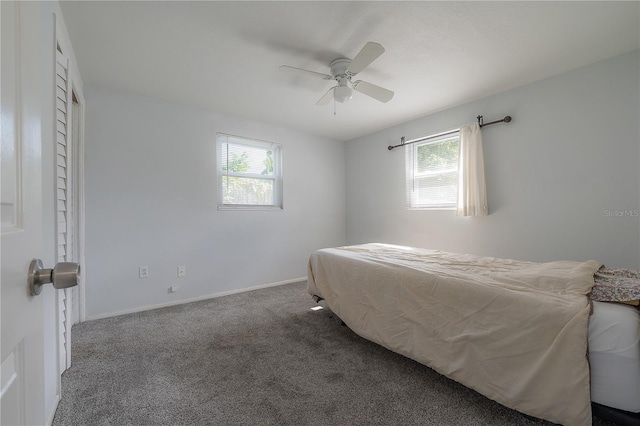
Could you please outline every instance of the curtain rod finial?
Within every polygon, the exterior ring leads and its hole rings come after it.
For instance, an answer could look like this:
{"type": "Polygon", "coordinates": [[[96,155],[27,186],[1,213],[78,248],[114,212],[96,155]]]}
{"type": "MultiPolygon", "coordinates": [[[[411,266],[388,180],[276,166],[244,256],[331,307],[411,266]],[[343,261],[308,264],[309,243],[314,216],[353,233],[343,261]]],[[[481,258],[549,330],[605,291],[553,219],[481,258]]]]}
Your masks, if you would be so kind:
{"type": "Polygon", "coordinates": [[[505,116],[504,121],[506,123],[507,123],[511,122],[512,118],[511,116],[505,116]]]}

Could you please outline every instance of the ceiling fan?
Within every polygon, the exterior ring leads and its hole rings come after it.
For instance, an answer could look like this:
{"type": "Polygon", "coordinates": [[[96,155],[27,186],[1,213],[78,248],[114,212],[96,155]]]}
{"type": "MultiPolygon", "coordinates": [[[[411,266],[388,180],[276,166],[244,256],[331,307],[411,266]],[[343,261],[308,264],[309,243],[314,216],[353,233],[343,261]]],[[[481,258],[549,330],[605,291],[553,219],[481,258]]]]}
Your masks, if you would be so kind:
{"type": "Polygon", "coordinates": [[[352,98],[354,90],[364,94],[384,103],[389,101],[394,97],[394,92],[371,83],[360,80],[352,82],[352,78],[363,70],[382,54],[385,50],[382,45],[372,42],[368,42],[355,57],[353,60],[345,58],[339,58],[332,61],[330,65],[330,74],[326,74],[300,68],[284,65],[280,66],[280,69],[291,70],[317,76],[326,80],[335,80],[337,85],[329,89],[316,103],[316,105],[324,105],[330,102],[332,98],[338,102],[343,103],[352,98]]]}

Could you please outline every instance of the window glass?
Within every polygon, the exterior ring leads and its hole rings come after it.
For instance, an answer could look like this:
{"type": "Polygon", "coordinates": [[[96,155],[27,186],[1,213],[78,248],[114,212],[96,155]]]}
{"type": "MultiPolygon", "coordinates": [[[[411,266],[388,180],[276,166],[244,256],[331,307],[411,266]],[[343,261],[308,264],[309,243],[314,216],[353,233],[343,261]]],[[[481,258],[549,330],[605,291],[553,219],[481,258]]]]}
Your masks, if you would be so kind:
{"type": "Polygon", "coordinates": [[[219,209],[232,208],[282,208],[282,177],[281,156],[282,150],[280,144],[249,139],[222,134],[217,134],[217,142],[219,189],[218,205],[219,209]]]}
{"type": "Polygon", "coordinates": [[[406,149],[407,189],[407,200],[409,208],[450,208],[455,206],[457,201],[458,173],[459,147],[459,134],[450,135],[411,145],[406,149]]]}

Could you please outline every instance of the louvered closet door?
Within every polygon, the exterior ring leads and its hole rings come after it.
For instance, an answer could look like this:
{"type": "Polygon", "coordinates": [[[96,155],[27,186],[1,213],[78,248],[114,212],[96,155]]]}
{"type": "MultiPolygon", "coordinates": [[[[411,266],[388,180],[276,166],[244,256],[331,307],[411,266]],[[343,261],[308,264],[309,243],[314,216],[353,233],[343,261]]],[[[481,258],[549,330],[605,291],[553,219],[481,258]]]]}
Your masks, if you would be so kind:
{"type": "MultiPolygon", "coordinates": [[[[56,121],[57,131],[56,135],[57,163],[57,252],[58,262],[74,261],[73,250],[73,195],[71,161],[72,153],[70,131],[72,127],[71,114],[72,110],[71,91],[69,87],[68,68],[68,58],[57,50],[56,79],[56,121]]],[[[66,289],[58,292],[58,306],[60,318],[61,335],[60,354],[60,372],[65,371],[70,366],[71,344],[70,334],[71,330],[71,317],[70,313],[71,299],[71,289],[66,289]]]]}

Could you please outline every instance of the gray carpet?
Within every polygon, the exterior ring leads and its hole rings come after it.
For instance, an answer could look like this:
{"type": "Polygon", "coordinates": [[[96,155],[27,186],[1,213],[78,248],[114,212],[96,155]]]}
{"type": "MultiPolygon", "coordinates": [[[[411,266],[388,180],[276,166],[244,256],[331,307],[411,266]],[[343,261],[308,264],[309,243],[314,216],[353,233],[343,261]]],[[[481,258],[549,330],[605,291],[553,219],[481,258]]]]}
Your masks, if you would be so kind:
{"type": "MultiPolygon", "coordinates": [[[[372,425],[547,425],[551,423],[523,415],[500,405],[418,363],[391,352],[354,334],[327,309],[311,311],[315,304],[306,292],[306,283],[296,283],[167,308],[82,323],[72,328],[72,366],[62,377],[63,398],[56,413],[53,425],[372,425]]],[[[594,426],[611,425],[594,417],[594,426]]]]}

